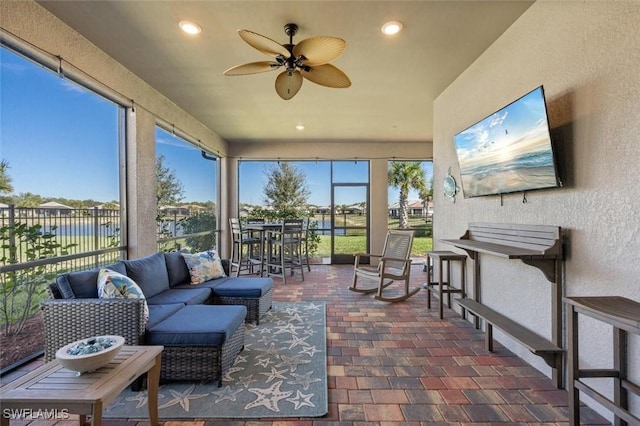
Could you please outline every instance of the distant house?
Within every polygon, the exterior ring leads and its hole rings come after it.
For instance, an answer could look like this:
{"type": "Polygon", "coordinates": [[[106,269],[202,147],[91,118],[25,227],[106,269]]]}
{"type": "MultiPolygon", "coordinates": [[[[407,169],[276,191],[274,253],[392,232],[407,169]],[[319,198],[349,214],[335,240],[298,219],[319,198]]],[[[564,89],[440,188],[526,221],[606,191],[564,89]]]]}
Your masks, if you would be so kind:
{"type": "Polygon", "coordinates": [[[115,203],[105,203],[107,204],[102,204],[92,207],[88,208],[86,211],[87,214],[92,215],[97,214],[98,216],[105,217],[113,216],[118,214],[120,208],[119,204],[115,203]]]}
{"type": "Polygon", "coordinates": [[[73,208],[60,203],[51,201],[52,202],[48,202],[38,205],[38,213],[42,215],[56,216],[59,215],[69,215],[73,212],[73,208]]]}
{"type": "Polygon", "coordinates": [[[203,206],[194,204],[189,204],[185,205],[182,205],[181,208],[186,210],[187,211],[189,215],[194,215],[203,212],[207,210],[207,208],[203,206]]]}
{"type": "Polygon", "coordinates": [[[8,217],[9,213],[9,205],[2,203],[0,203],[0,216],[7,217],[8,217]]]}
{"type": "Polygon", "coordinates": [[[364,210],[363,208],[357,205],[354,205],[346,207],[340,211],[342,212],[340,213],[347,214],[363,214],[364,210]]]}
{"type": "MultiPolygon", "coordinates": [[[[421,216],[426,217],[428,212],[430,215],[432,212],[426,208],[422,200],[408,200],[408,214],[411,216],[421,216]]],[[[399,217],[399,203],[394,203],[389,206],[389,217],[399,217]]]]}
{"type": "Polygon", "coordinates": [[[317,214],[330,214],[331,212],[331,208],[328,206],[319,206],[314,208],[314,213],[317,214]]]}

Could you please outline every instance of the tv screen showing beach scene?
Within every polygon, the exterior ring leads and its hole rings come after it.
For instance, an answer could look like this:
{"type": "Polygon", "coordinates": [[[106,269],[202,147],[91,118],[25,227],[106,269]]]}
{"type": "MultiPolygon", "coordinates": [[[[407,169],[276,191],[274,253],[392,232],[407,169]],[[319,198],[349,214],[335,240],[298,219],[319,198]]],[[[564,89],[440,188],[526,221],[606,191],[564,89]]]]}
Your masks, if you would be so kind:
{"type": "Polygon", "coordinates": [[[465,198],[527,191],[560,186],[551,141],[543,87],[540,86],[498,111],[461,132],[455,136],[455,145],[460,168],[462,189],[465,198]]]}

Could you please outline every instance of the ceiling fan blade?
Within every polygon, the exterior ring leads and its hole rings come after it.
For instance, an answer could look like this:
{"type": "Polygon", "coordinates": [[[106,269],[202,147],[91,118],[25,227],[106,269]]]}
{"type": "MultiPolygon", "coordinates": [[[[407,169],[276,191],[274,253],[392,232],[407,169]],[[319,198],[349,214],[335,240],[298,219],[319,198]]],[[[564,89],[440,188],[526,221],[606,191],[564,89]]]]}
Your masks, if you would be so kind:
{"type": "Polygon", "coordinates": [[[241,29],[237,32],[243,40],[251,46],[264,54],[275,57],[276,56],[281,55],[288,59],[291,55],[287,48],[275,41],[265,36],[248,30],[241,29]]]}
{"type": "Polygon", "coordinates": [[[304,62],[305,65],[314,66],[328,63],[340,56],[346,47],[346,42],[341,38],[321,36],[304,39],[293,47],[293,53],[295,57],[303,56],[307,59],[304,62]]]}
{"type": "Polygon", "coordinates": [[[335,88],[346,88],[352,85],[348,76],[341,70],[335,66],[330,64],[325,64],[323,65],[315,66],[310,68],[309,71],[302,70],[302,75],[310,81],[323,86],[335,88]]]}
{"type": "Polygon", "coordinates": [[[265,72],[273,70],[280,67],[279,63],[271,61],[262,61],[258,62],[254,62],[238,65],[230,68],[226,70],[223,74],[229,76],[234,76],[252,74],[265,72]]]}
{"type": "Polygon", "coordinates": [[[301,87],[303,82],[303,78],[300,72],[297,70],[290,74],[286,71],[284,71],[277,76],[275,83],[275,87],[276,91],[281,98],[285,100],[288,100],[292,98],[297,94],[301,87]]]}

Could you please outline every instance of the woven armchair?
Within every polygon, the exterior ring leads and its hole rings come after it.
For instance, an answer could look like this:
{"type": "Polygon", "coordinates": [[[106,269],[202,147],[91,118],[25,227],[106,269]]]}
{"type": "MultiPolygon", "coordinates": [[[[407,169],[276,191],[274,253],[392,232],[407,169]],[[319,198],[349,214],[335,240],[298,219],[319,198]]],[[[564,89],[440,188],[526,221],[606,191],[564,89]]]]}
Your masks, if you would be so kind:
{"type": "Polygon", "coordinates": [[[45,339],[45,363],[53,360],[58,349],[71,342],[93,336],[106,335],[117,335],[125,337],[125,345],[136,345],[143,342],[145,332],[143,299],[50,299],[42,302],[41,307],[45,339]]]}

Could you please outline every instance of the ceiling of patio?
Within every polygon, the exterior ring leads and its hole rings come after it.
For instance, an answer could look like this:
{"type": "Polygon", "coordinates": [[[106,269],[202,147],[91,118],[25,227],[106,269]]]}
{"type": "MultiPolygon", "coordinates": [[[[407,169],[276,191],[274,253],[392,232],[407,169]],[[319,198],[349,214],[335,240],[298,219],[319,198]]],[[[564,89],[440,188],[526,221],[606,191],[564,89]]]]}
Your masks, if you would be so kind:
{"type": "Polygon", "coordinates": [[[41,5],[229,142],[321,140],[326,141],[382,141],[423,142],[432,140],[432,101],[518,18],[534,2],[525,1],[223,1],[40,1],[41,5]],[[242,63],[270,59],[248,45],[237,35],[237,29],[249,29],[282,43],[289,42],[283,28],[289,21],[300,25],[294,43],[309,37],[321,35],[340,37],[347,41],[347,49],[334,63],[351,78],[352,87],[345,89],[326,88],[305,80],[299,93],[289,101],[282,100],[274,90],[275,78],[280,71],[237,77],[223,76],[223,70],[242,63]],[[199,36],[188,36],[180,31],[177,24],[182,19],[193,20],[203,27],[199,36]],[[398,20],[404,23],[404,30],[394,37],[384,36],[379,29],[388,20],[398,20]],[[306,126],[303,131],[295,130],[298,123],[306,126]]]}

